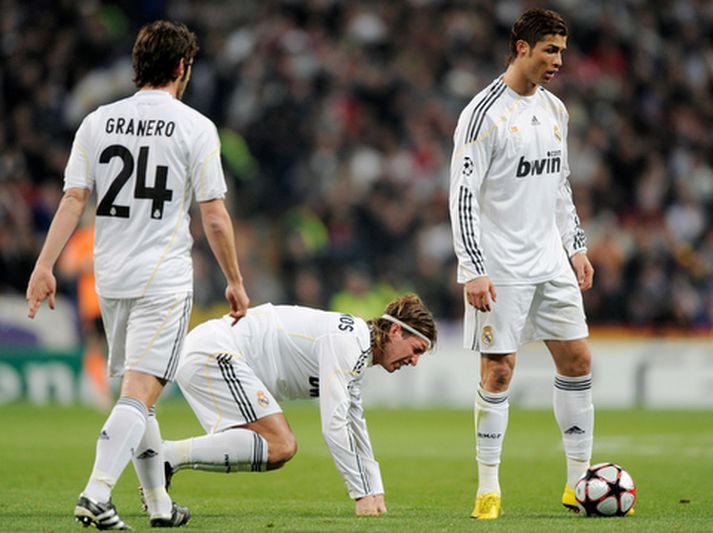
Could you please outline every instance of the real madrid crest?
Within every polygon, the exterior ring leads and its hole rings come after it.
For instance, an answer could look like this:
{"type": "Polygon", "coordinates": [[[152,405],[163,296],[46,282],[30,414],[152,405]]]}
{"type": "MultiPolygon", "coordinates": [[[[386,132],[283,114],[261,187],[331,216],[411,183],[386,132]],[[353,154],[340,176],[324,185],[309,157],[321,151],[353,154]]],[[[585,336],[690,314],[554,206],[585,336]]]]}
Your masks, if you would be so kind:
{"type": "Polygon", "coordinates": [[[558,142],[562,142],[562,138],[560,130],[557,124],[556,123],[553,127],[553,131],[554,135],[558,142]]]}
{"type": "Polygon", "coordinates": [[[493,343],[494,339],[494,332],[492,326],[487,325],[482,328],[481,335],[481,341],[484,346],[489,346],[493,343]]]}
{"type": "Polygon", "coordinates": [[[258,404],[262,407],[267,407],[270,403],[268,398],[264,392],[262,391],[257,391],[256,395],[258,404]]]}

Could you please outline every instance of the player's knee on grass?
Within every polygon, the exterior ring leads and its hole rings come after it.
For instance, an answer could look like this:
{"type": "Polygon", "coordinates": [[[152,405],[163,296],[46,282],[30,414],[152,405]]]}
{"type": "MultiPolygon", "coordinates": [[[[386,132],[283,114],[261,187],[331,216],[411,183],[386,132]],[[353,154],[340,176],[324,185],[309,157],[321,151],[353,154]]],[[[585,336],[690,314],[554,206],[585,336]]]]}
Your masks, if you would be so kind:
{"type": "Polygon", "coordinates": [[[297,450],[297,442],[293,432],[286,432],[277,437],[273,437],[268,440],[268,462],[267,469],[272,470],[280,468],[296,454],[297,450]]]}

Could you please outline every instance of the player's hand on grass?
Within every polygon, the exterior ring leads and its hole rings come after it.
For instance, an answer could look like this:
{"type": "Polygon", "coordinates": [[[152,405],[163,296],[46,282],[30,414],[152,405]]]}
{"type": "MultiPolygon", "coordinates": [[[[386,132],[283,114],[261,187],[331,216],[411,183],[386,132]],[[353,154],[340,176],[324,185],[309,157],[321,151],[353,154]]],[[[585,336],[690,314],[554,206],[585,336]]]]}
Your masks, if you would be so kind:
{"type": "Polygon", "coordinates": [[[492,303],[496,301],[496,293],[495,288],[488,276],[482,276],[469,281],[465,285],[465,292],[468,303],[477,309],[482,312],[490,312],[492,303]]]}
{"type": "Polygon", "coordinates": [[[48,302],[50,309],[55,310],[56,280],[50,268],[39,265],[37,265],[31,274],[26,293],[26,297],[28,304],[28,317],[34,319],[43,301],[48,298],[48,302]]]}
{"type": "Polygon", "coordinates": [[[355,502],[355,514],[358,516],[375,516],[387,512],[384,501],[384,494],[378,495],[370,495],[359,498],[355,502]]]}
{"type": "Polygon", "coordinates": [[[227,285],[225,292],[225,297],[230,306],[230,315],[233,319],[232,325],[235,325],[246,314],[250,301],[248,296],[242,283],[235,283],[227,285]]]}
{"type": "Polygon", "coordinates": [[[385,504],[384,494],[378,494],[374,496],[374,497],[376,501],[377,507],[379,513],[386,513],[387,511],[385,504]]]}
{"type": "Polygon", "coordinates": [[[571,261],[578,283],[580,290],[585,291],[591,288],[593,284],[594,269],[585,252],[579,252],[571,257],[571,261]]]}

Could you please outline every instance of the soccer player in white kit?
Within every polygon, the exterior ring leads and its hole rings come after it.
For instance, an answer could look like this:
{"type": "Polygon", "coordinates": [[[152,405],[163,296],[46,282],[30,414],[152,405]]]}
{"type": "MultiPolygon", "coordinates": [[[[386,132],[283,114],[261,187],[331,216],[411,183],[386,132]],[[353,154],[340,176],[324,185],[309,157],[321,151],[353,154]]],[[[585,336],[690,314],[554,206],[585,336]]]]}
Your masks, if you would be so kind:
{"type": "Polygon", "coordinates": [[[573,486],[589,465],[592,449],[594,414],[591,396],[591,355],[586,339],[588,333],[581,293],[592,286],[593,269],[586,255],[586,242],[571,196],[567,150],[568,114],[562,102],[545,88],[561,67],[567,41],[567,26],[559,14],[548,10],[532,9],[524,13],[511,28],[509,61],[506,71],[472,99],[460,116],[454,136],[454,150],[451,164],[450,209],[455,251],[458,259],[457,280],[464,285],[465,311],[464,346],[480,353],[480,381],[475,400],[475,415],[478,487],[472,518],[493,519],[501,515],[501,493],[498,472],[508,419],[508,393],[518,348],[529,341],[544,340],[557,367],[554,382],[554,412],[562,433],[567,463],[567,480],[562,502],[566,507],[577,509],[573,486]]]}
{"type": "Polygon", "coordinates": [[[296,440],[277,401],[284,399],[319,397],[322,432],[336,465],[345,482],[349,496],[355,500],[356,515],[374,515],[386,512],[381,474],[371,446],[363,411],[360,387],[368,367],[379,364],[390,373],[406,365],[416,366],[420,356],[433,347],[438,333],[432,315],[418,296],[407,294],[389,303],[381,317],[365,321],[355,316],[303,307],[266,304],[255,307],[233,328],[229,317],[207,321],[193,329],[187,336],[176,380],[207,434],[179,441],[165,441],[164,448],[168,481],[179,470],[190,468],[217,472],[262,471],[280,468],[297,452],[296,440]]]}
{"type": "Polygon", "coordinates": [[[93,471],[75,507],[74,517],[84,525],[105,529],[128,529],[111,502],[111,492],[128,461],[133,460],[145,497],[152,527],[179,527],[190,519],[188,510],[173,503],[165,488],[160,430],[152,409],[166,383],[174,379],[192,306],[193,281],[189,213],[192,197],[198,201],[205,234],[228,283],[225,294],[230,306],[230,320],[234,322],[243,317],[249,304],[238,265],[232,223],[223,202],[226,186],[220,162],[220,144],[216,128],[210,120],[181,102],[198,48],[196,37],[182,24],[157,20],[141,28],[133,48],[134,82],[140,90],[132,96],[98,108],[84,119],[78,130],[65,171],[64,193],[27,287],[28,316],[34,317],[45,297],[53,310],[56,282],[51,269],[76,226],[93,190],[97,199],[94,253],[96,283],[109,349],[109,368],[111,375],[122,375],[121,393],[99,434],[93,471]]]}

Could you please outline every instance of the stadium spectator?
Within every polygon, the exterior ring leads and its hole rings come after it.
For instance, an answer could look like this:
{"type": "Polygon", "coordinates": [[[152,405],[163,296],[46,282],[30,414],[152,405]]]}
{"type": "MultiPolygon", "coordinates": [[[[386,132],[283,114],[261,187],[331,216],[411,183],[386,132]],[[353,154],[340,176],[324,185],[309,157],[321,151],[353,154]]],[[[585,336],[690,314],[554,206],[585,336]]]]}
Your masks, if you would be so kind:
{"type": "MultiPolygon", "coordinates": [[[[269,250],[250,248],[244,260],[256,266],[245,271],[246,283],[258,290],[266,276],[270,294],[253,294],[254,301],[283,301],[297,292],[293,258],[281,233],[289,209],[307,204],[327,228],[330,242],[307,265],[318,269],[321,299],[328,302],[337,291],[345,269],[364,252],[375,283],[390,277],[441,292],[440,301],[428,299],[437,318],[458,319],[461,296],[457,286],[449,286],[456,267],[450,254],[438,255],[431,246],[451,248],[442,236],[443,219],[431,213],[447,209],[448,164],[456,116],[480,86],[500,73],[510,27],[520,2],[485,0],[467,4],[434,0],[372,1],[356,5],[345,2],[244,1],[239,3],[186,1],[138,3],[82,2],[47,3],[41,11],[31,2],[3,0],[0,26],[0,110],[5,118],[0,129],[0,286],[2,294],[22,294],[47,226],[42,188],[62,191],[58,176],[64,166],[78,121],[98,104],[132,93],[128,55],[135,30],[145,21],[158,17],[181,20],[196,28],[205,44],[185,101],[206,114],[231,136],[227,178],[238,193],[226,203],[269,250]],[[377,244],[368,202],[386,186],[396,192],[392,205],[403,206],[406,231],[400,230],[398,261],[377,244]]],[[[664,299],[654,323],[644,322],[637,306],[597,307],[592,302],[633,300],[645,265],[636,258],[650,246],[639,238],[647,232],[659,241],[662,292],[670,293],[679,274],[706,302],[713,291],[713,270],[690,269],[711,254],[706,241],[713,211],[713,100],[709,98],[713,77],[710,65],[713,4],[696,0],[650,3],[633,0],[598,2],[555,0],[551,4],[565,16],[578,39],[568,46],[567,63],[551,87],[570,110],[570,160],[575,197],[600,281],[585,296],[590,323],[659,327],[712,328],[711,305],[702,305],[694,320],[674,311],[674,299],[664,299]],[[610,284],[594,250],[613,233],[622,258],[605,268],[619,281],[610,284]],[[677,222],[694,212],[696,228],[691,234],[677,222]],[[685,181],[693,193],[683,198],[675,184],[685,181]],[[680,234],[689,239],[682,257],[680,234]]],[[[222,301],[222,291],[208,282],[195,307],[222,301]]],[[[196,254],[207,255],[209,248],[199,235],[196,254]]]]}
{"type": "Polygon", "coordinates": [[[203,322],[188,334],[176,377],[181,390],[207,434],[182,440],[163,442],[168,482],[178,470],[191,469],[218,472],[259,472],[280,468],[296,454],[296,439],[278,403],[282,399],[319,397],[322,433],[335,463],[345,482],[357,515],[377,515],[386,512],[381,473],[372,449],[362,406],[361,385],[368,366],[379,365],[391,373],[405,366],[416,366],[421,355],[432,349],[437,337],[436,325],[430,312],[418,296],[408,293],[391,301],[380,316],[367,321],[352,315],[303,307],[265,304],[250,309],[246,317],[232,328],[230,316],[203,322]]]}
{"type": "Polygon", "coordinates": [[[117,530],[128,529],[111,502],[112,489],[131,458],[143,489],[152,527],[178,527],[189,521],[190,511],[175,504],[166,492],[159,426],[153,408],[167,382],[173,381],[192,306],[193,281],[188,211],[194,195],[198,203],[206,237],[227,281],[225,292],[233,324],[244,316],[249,303],[238,264],[231,220],[223,204],[226,188],[219,157],[220,143],[213,122],[180,101],[190,78],[192,65],[198,49],[196,36],[182,24],[158,20],[141,27],[132,50],[135,83],[139,90],[131,97],[103,106],[88,115],[80,124],[65,172],[64,192],[27,287],[28,316],[33,319],[45,298],[54,310],[56,283],[52,270],[95,190],[97,199],[94,252],[94,272],[109,349],[109,372],[122,377],[120,395],[98,436],[93,471],[74,508],[74,517],[85,526],[117,530]]]}
{"type": "Polygon", "coordinates": [[[571,195],[567,139],[569,120],[564,103],[546,88],[561,68],[569,34],[564,19],[555,11],[532,8],[521,15],[512,26],[508,64],[504,73],[478,92],[462,111],[455,132],[451,167],[450,208],[455,252],[458,259],[457,279],[464,285],[465,314],[464,348],[480,352],[480,380],[474,404],[478,474],[477,494],[472,519],[499,519],[502,510],[499,468],[508,421],[508,392],[520,347],[532,341],[544,341],[555,363],[554,410],[562,435],[567,463],[567,479],[562,504],[578,511],[573,487],[588,468],[592,450],[594,421],[591,388],[591,355],[586,338],[588,333],[581,292],[592,288],[594,272],[587,256],[586,240],[571,195]]]}

